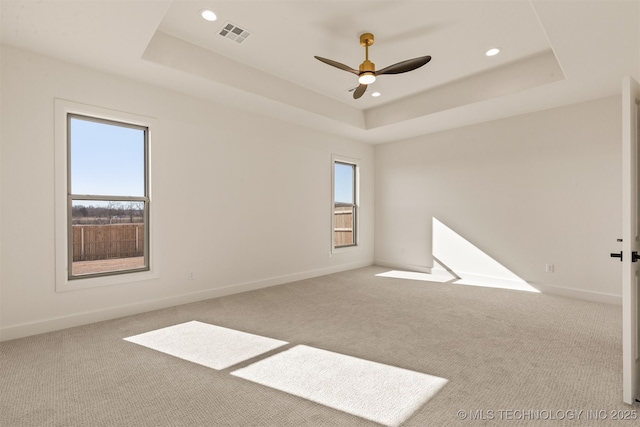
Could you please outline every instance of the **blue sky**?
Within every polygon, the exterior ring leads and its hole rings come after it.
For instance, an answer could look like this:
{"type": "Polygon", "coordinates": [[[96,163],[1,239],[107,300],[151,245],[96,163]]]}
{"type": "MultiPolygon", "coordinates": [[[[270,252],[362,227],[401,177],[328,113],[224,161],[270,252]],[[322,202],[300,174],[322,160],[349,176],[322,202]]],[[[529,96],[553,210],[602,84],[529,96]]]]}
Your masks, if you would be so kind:
{"type": "Polygon", "coordinates": [[[71,188],[72,194],[81,195],[85,194],[119,196],[144,196],[144,130],[72,118],[70,127],[71,143],[71,188]]]}
{"type": "Polygon", "coordinates": [[[354,166],[340,163],[335,163],[334,195],[334,202],[339,202],[354,203],[353,185],[354,173],[354,166]]]}

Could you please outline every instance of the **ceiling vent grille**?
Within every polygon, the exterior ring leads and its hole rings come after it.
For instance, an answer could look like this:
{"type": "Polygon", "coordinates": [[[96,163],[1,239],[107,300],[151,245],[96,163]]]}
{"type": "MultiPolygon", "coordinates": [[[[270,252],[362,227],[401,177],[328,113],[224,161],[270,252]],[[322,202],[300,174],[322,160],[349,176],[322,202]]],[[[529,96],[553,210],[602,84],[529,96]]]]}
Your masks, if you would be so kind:
{"type": "Polygon", "coordinates": [[[219,35],[230,40],[234,41],[239,44],[243,42],[252,34],[246,30],[231,23],[226,23],[219,31],[219,35]]]}

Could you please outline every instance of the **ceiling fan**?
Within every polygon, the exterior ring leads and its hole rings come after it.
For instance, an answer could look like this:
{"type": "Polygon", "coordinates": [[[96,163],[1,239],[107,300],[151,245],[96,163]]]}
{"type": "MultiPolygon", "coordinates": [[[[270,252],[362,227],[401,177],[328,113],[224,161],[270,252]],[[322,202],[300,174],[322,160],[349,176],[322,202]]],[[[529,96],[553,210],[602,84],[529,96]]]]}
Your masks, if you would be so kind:
{"type": "Polygon", "coordinates": [[[374,82],[377,76],[387,74],[399,74],[412,71],[426,64],[431,60],[431,56],[424,56],[403,61],[392,65],[377,71],[375,69],[375,64],[368,60],[368,49],[374,42],[374,36],[370,33],[365,33],[360,36],[360,44],[365,47],[365,61],[359,67],[359,71],[348,66],[338,62],[317,56],[313,56],[320,61],[329,65],[354,74],[358,76],[359,85],[353,93],[353,98],[356,99],[360,98],[366,90],[368,85],[374,82]]]}

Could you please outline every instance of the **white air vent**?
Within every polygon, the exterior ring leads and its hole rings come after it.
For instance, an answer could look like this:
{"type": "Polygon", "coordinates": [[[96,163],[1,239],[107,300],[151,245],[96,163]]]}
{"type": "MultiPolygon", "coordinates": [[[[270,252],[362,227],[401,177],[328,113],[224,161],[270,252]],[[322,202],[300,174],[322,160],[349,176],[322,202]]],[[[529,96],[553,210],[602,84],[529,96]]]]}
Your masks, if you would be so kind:
{"type": "Polygon", "coordinates": [[[244,42],[251,34],[247,30],[230,23],[226,23],[219,31],[219,35],[226,38],[234,41],[238,43],[244,42]]]}

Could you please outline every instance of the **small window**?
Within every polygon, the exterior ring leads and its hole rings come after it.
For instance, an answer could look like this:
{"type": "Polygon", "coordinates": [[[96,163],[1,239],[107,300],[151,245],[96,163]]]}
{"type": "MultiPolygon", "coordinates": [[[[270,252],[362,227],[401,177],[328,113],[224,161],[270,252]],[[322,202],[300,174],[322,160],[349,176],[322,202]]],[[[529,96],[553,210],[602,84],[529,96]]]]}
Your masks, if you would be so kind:
{"type": "Polygon", "coordinates": [[[358,204],[358,167],[357,163],[340,160],[334,160],[333,165],[333,212],[332,216],[333,230],[333,249],[346,247],[357,246],[358,204]]]}
{"type": "Polygon", "coordinates": [[[149,271],[149,224],[148,127],[76,114],[67,114],[67,235],[68,239],[67,272],[69,280],[84,278],[144,271],[149,271]]]}

